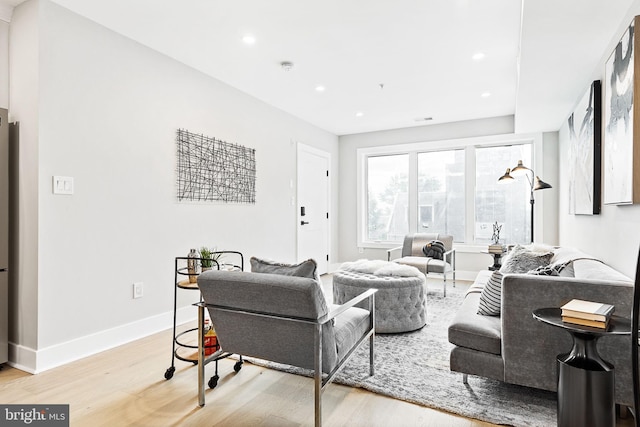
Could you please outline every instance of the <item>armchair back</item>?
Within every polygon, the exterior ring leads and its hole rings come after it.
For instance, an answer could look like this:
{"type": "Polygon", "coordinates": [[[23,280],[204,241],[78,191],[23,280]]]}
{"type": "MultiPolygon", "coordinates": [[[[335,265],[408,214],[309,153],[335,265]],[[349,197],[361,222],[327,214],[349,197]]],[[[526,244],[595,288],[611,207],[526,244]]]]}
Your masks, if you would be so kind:
{"type": "MultiPolygon", "coordinates": [[[[316,321],[327,315],[329,311],[321,288],[318,282],[309,278],[250,272],[217,271],[213,270],[199,276],[198,285],[208,309],[220,343],[224,351],[263,359],[310,369],[314,369],[314,349],[316,321]]],[[[323,325],[322,345],[323,371],[330,372],[338,361],[333,322],[329,321],[323,325]]]]}

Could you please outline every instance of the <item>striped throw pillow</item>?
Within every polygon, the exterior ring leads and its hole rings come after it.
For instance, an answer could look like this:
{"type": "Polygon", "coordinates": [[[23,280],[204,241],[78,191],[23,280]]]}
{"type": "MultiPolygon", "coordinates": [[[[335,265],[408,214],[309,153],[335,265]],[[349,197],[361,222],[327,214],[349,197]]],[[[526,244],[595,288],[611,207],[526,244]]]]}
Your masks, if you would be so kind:
{"type": "Polygon", "coordinates": [[[482,315],[499,316],[501,312],[501,292],[503,273],[496,269],[492,274],[483,289],[480,295],[479,304],[477,314],[482,315]]]}

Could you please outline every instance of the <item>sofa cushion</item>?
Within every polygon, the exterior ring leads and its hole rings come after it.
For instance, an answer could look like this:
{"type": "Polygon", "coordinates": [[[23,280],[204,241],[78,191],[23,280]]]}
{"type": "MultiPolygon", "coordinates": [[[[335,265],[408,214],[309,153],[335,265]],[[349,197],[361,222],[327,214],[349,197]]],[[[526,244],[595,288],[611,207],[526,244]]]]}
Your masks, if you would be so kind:
{"type": "Polygon", "coordinates": [[[463,347],[483,352],[501,355],[501,317],[477,315],[480,294],[476,293],[470,293],[466,297],[448,329],[448,338],[450,343],[463,347]]]}
{"type": "Polygon", "coordinates": [[[497,269],[489,278],[482,290],[479,300],[479,304],[477,314],[488,316],[499,316],[501,309],[501,294],[503,273],[497,269]]]}

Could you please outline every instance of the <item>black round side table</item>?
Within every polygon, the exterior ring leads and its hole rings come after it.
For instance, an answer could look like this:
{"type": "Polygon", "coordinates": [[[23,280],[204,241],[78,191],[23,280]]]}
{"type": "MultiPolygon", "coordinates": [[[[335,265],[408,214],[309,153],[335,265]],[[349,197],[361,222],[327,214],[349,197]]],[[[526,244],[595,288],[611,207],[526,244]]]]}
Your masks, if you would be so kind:
{"type": "Polygon", "coordinates": [[[612,316],[606,329],[585,326],[563,322],[560,308],[542,308],[533,311],[533,317],[541,322],[567,330],[573,338],[573,345],[569,353],[557,355],[558,371],[558,427],[564,427],[615,426],[615,374],[613,365],[601,358],[597,351],[597,341],[600,337],[608,335],[629,335],[631,331],[631,325],[629,320],[618,316],[612,316]]]}

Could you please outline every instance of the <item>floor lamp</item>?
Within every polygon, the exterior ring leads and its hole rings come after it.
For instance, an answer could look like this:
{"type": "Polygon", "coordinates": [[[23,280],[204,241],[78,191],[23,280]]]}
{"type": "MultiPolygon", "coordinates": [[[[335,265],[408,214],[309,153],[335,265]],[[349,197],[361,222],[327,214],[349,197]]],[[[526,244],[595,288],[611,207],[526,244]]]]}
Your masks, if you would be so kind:
{"type": "Polygon", "coordinates": [[[535,203],[533,191],[552,188],[551,185],[543,181],[535,174],[533,170],[523,165],[522,160],[519,160],[517,166],[512,169],[507,169],[504,175],[498,179],[498,183],[505,184],[511,183],[515,180],[514,176],[518,176],[525,175],[530,185],[531,224],[531,242],[534,243],[534,203],[535,203]]]}

